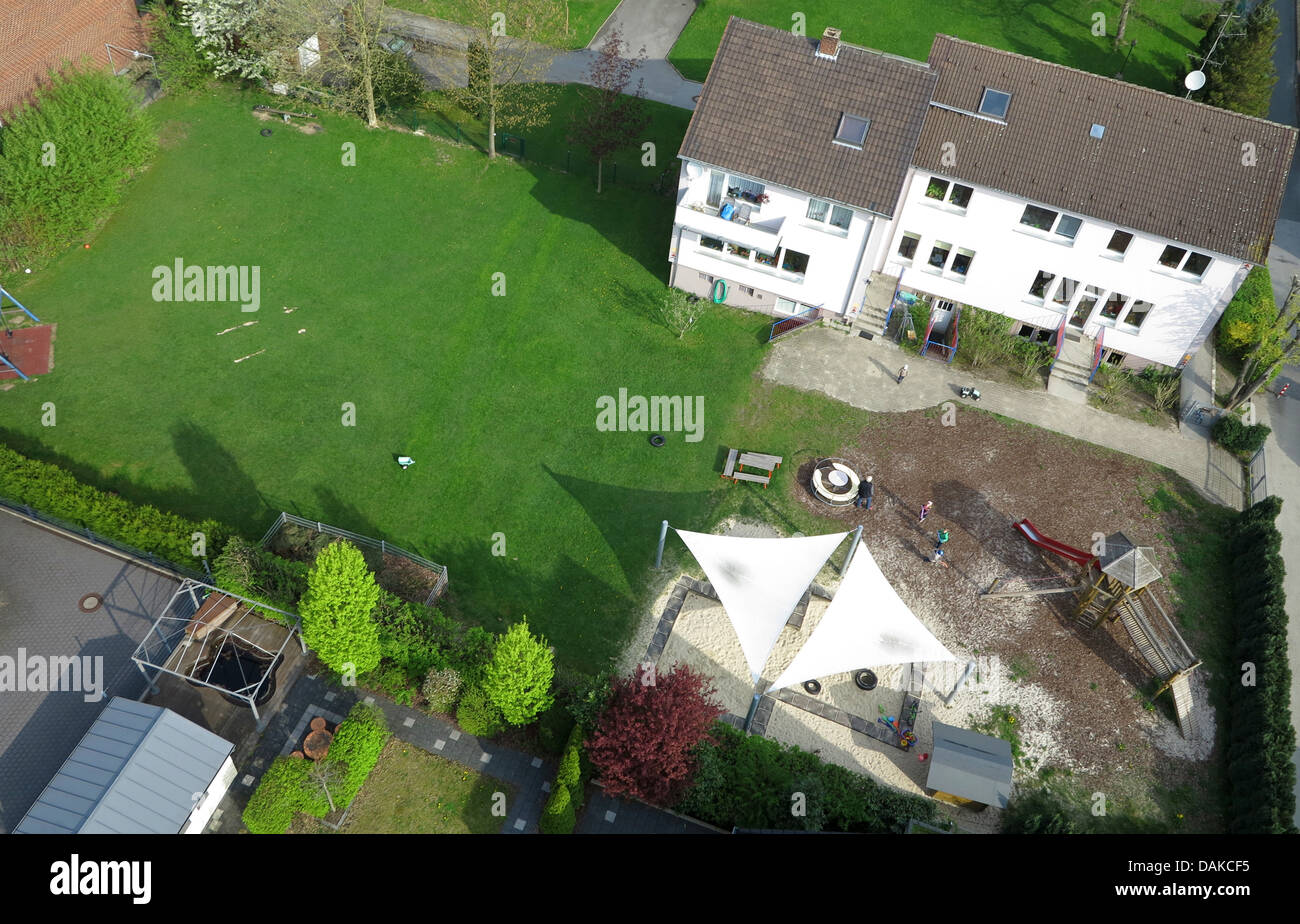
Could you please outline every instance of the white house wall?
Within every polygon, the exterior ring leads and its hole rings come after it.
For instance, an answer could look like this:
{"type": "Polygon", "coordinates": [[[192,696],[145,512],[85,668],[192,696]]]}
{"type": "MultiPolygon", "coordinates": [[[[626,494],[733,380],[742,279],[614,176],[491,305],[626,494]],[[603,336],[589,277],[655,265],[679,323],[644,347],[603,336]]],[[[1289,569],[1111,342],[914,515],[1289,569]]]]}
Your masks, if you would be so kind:
{"type": "MultiPolygon", "coordinates": [[[[887,247],[876,257],[872,268],[901,276],[901,285],[942,298],[994,311],[1042,328],[1055,329],[1062,319],[1062,309],[1050,299],[1033,299],[1028,292],[1039,270],[1056,274],[1053,289],[1063,277],[1080,283],[1065,312],[1072,312],[1089,284],[1154,304],[1139,330],[1116,322],[1105,322],[1104,346],[1134,358],[1174,366],[1196,349],[1250,268],[1249,264],[1196,246],[1169,241],[1123,227],[1134,237],[1122,259],[1108,253],[1107,246],[1117,226],[1078,215],[1084,220],[1072,242],[1055,234],[1027,228],[1019,222],[1029,201],[968,183],[974,191],[965,211],[926,197],[931,173],[912,168],[887,247]],[[1213,261],[1201,278],[1159,266],[1158,259],[1168,243],[1210,256],[1213,261]],[[935,271],[926,265],[936,241],[975,252],[965,279],[949,271],[935,271]],[[921,236],[912,262],[899,258],[901,240],[908,232],[921,236]]],[[[1101,326],[1099,305],[1083,330],[1093,337],[1101,326]]]]}
{"type": "MultiPolygon", "coordinates": [[[[676,265],[672,276],[675,287],[704,294],[709,286],[698,278],[700,273],[727,281],[729,304],[777,314],[772,296],[788,299],[802,306],[823,308],[823,314],[840,315],[847,308],[854,314],[862,286],[851,286],[856,268],[860,280],[868,275],[869,261],[862,254],[877,222],[872,214],[855,208],[846,234],[837,233],[828,223],[818,224],[808,219],[809,195],[764,182],[770,201],[754,210],[748,226],[721,220],[712,209],[703,213],[692,206],[706,207],[712,167],[686,162],[681,170],[670,257],[676,265]],[[752,258],[745,260],[701,247],[702,235],[747,245],[787,248],[808,255],[808,267],[802,279],[776,268],[761,267],[752,258]],[[738,289],[743,286],[770,295],[765,299],[743,296],[738,289]],[[848,297],[852,287],[854,299],[848,297]]],[[[723,202],[732,176],[729,172],[723,188],[723,202]]]]}

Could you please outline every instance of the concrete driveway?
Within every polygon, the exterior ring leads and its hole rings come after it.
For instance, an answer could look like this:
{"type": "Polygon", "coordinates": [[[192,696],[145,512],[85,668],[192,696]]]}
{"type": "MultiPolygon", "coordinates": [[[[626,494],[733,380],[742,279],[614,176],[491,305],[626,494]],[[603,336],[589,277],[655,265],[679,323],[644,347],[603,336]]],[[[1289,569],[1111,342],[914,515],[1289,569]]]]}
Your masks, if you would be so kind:
{"type": "Polygon", "coordinates": [[[643,46],[648,60],[665,59],[692,15],[696,5],[695,0],[623,0],[587,46],[590,50],[598,50],[612,31],[617,30],[634,55],[643,46]]]}

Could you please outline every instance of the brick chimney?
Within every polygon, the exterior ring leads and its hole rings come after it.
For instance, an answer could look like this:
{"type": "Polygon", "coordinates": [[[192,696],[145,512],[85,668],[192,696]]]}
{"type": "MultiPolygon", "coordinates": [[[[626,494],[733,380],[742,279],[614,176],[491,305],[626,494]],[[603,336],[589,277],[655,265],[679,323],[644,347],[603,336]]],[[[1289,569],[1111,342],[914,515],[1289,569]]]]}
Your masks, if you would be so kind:
{"type": "Polygon", "coordinates": [[[816,54],[820,57],[835,60],[837,56],[841,35],[841,30],[833,27],[826,27],[823,36],[820,40],[816,54]]]}

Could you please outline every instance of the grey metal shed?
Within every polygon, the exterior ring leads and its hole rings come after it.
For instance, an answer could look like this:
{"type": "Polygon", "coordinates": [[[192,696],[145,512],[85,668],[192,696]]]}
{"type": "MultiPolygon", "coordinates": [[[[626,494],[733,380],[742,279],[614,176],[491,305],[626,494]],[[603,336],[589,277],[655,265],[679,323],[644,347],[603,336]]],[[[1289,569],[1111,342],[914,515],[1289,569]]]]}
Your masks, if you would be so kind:
{"type": "Polygon", "coordinates": [[[14,833],[66,834],[71,833],[181,833],[200,804],[209,804],[209,794],[218,800],[230,781],[218,781],[221,793],[212,788],[235,745],[168,709],[114,696],[15,829],[14,833]]]}
{"type": "Polygon", "coordinates": [[[934,741],[926,787],[931,794],[946,801],[983,807],[991,805],[1004,809],[1009,800],[1014,765],[1009,741],[937,722],[933,724],[934,741]]]}

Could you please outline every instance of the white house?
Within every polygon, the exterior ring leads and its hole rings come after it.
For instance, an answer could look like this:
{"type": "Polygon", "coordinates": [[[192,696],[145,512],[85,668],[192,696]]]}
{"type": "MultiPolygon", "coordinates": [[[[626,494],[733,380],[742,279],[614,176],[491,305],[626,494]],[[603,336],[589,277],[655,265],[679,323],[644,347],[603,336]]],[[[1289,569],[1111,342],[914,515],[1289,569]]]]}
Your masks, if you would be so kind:
{"type": "Polygon", "coordinates": [[[878,333],[897,318],[898,293],[912,293],[928,302],[941,358],[960,348],[960,307],[970,306],[1007,315],[1012,332],[1057,345],[1059,377],[1083,385],[1099,363],[1181,366],[1202,343],[1251,267],[1266,257],[1296,141],[1296,130],[1133,85],[940,35],[924,65],[843,44],[835,30],[818,42],[732,18],[682,147],[683,170],[672,243],[670,284],[698,293],[723,293],[711,279],[725,279],[727,304],[785,314],[812,309],[878,333]],[[770,198],[741,221],[724,221],[717,211],[729,193],[759,190],[770,198]],[[860,115],[875,146],[852,147],[860,115]]]}

